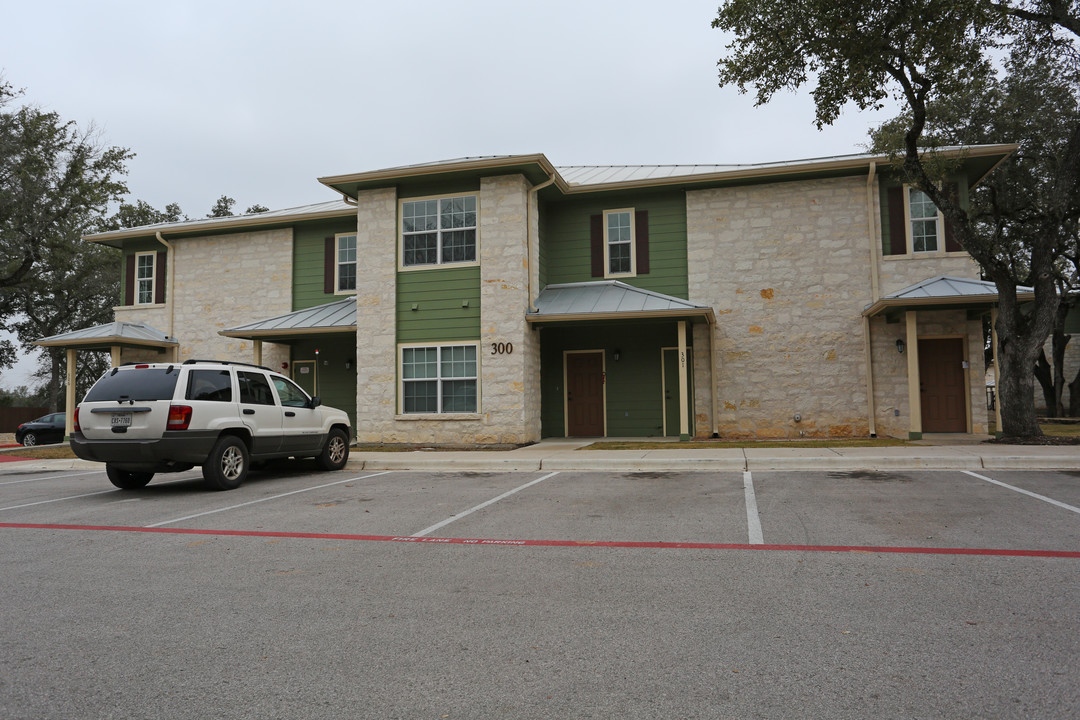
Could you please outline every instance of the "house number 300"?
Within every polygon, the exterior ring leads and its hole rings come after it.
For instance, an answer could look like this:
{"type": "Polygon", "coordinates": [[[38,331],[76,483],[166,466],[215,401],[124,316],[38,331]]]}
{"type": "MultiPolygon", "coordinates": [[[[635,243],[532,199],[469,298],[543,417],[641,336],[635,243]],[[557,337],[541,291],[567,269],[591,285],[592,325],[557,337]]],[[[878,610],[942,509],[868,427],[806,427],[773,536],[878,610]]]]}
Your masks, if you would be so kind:
{"type": "Polygon", "coordinates": [[[491,349],[491,354],[494,355],[511,354],[513,351],[513,347],[512,343],[497,342],[492,344],[491,349]]]}

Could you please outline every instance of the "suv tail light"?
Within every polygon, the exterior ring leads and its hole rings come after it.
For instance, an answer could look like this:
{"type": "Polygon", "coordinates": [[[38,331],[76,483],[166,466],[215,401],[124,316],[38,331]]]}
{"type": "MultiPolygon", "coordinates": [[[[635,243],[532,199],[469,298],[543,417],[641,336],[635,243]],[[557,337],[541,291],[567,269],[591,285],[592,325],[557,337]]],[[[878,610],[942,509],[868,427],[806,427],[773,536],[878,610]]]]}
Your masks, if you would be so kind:
{"type": "Polygon", "coordinates": [[[181,405],[170,405],[166,430],[184,430],[188,429],[192,415],[192,407],[181,405]]]}
{"type": "Polygon", "coordinates": [[[73,432],[81,432],[81,429],[79,421],[79,409],[80,408],[76,407],[73,416],[73,432]]]}

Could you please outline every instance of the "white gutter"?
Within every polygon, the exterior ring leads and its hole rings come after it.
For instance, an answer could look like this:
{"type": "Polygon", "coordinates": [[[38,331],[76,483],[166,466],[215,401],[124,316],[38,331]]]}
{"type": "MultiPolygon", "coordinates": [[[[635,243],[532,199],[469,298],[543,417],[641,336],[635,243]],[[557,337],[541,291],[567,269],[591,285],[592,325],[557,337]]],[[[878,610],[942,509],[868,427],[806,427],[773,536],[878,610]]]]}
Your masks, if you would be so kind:
{"type": "MultiPolygon", "coordinates": [[[[538,192],[556,182],[556,174],[552,173],[547,180],[531,188],[528,193],[526,212],[526,220],[527,226],[525,254],[527,279],[527,311],[533,313],[539,310],[534,306],[532,248],[538,240],[534,233],[532,219],[533,203],[538,201],[538,192]]],[[[537,207],[537,219],[539,215],[537,207]]]]}
{"type": "MultiPolygon", "coordinates": [[[[157,240],[167,248],[167,275],[165,296],[168,307],[168,329],[167,336],[175,340],[174,326],[175,316],[175,300],[174,296],[175,286],[174,280],[175,276],[175,250],[174,246],[164,239],[161,232],[157,231],[155,234],[157,240]]],[[[178,352],[178,345],[175,351],[178,352]]],[[[174,356],[174,360],[179,359],[174,356]]]]}
{"type": "MultiPolygon", "coordinates": [[[[880,298],[879,293],[878,245],[875,218],[874,185],[876,170],[876,161],[870,161],[866,187],[867,221],[871,281],[872,303],[877,303],[880,298]]],[[[865,369],[865,391],[867,396],[868,430],[871,437],[876,437],[876,405],[874,397],[874,385],[872,351],[871,328],[869,317],[864,317],[863,324],[864,357],[865,369]]]]}

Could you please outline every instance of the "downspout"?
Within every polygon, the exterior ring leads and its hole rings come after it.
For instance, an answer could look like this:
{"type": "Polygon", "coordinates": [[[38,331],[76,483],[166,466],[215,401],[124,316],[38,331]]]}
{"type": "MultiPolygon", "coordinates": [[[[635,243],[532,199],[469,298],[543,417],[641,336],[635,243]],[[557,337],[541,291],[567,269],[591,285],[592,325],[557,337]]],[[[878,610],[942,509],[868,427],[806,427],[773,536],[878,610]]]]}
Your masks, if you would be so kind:
{"type": "MultiPolygon", "coordinates": [[[[175,304],[174,297],[175,287],[174,283],[175,273],[175,250],[174,246],[164,239],[161,232],[157,231],[155,234],[157,240],[167,248],[167,269],[166,290],[165,294],[168,307],[168,325],[167,336],[175,340],[174,328],[175,316],[175,304]]],[[[174,346],[174,361],[178,360],[179,346],[174,346]]]]}
{"type": "MultiPolygon", "coordinates": [[[[538,312],[534,305],[533,284],[532,280],[533,272],[531,253],[532,248],[538,240],[534,233],[531,214],[534,200],[538,202],[538,192],[554,183],[557,176],[553,172],[547,180],[531,188],[528,193],[526,212],[527,233],[526,237],[525,260],[527,279],[527,292],[528,312],[538,312]]],[[[537,224],[539,213],[537,207],[537,224]]]]}
{"type": "MultiPolygon", "coordinates": [[[[874,184],[876,172],[876,163],[872,160],[869,165],[869,170],[866,187],[867,218],[868,236],[869,241],[872,303],[876,303],[880,299],[878,257],[878,243],[876,234],[874,194],[874,184]]],[[[871,336],[871,322],[869,317],[863,316],[863,334],[865,353],[866,388],[868,409],[868,430],[871,437],[876,437],[876,410],[874,398],[873,366],[871,336]]]]}

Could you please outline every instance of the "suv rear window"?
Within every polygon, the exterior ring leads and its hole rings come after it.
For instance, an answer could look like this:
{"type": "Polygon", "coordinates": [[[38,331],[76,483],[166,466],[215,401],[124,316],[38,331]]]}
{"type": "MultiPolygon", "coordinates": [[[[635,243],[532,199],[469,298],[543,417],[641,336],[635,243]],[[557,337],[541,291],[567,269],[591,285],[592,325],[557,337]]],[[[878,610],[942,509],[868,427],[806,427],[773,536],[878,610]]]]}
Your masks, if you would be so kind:
{"type": "Polygon", "coordinates": [[[179,368],[170,366],[166,368],[135,368],[110,371],[100,378],[84,398],[84,402],[106,402],[172,400],[179,373],[179,368]]]}
{"type": "Polygon", "coordinates": [[[230,372],[226,370],[190,370],[188,378],[188,387],[185,399],[194,400],[224,402],[232,402],[232,388],[230,372]]]}

